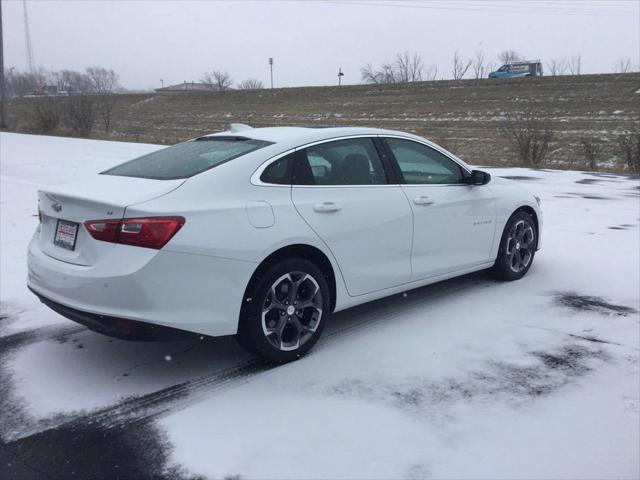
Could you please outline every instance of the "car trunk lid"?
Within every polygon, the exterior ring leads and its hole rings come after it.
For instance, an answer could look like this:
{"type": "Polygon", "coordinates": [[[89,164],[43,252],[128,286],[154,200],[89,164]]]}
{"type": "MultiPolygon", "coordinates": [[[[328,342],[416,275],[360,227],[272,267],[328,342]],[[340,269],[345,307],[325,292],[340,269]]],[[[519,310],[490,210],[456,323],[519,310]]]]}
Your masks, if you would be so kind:
{"type": "Polygon", "coordinates": [[[97,175],[88,179],[61,186],[38,191],[38,198],[41,221],[39,232],[39,245],[43,252],[56,259],[74,264],[88,266],[96,263],[115,247],[115,244],[93,239],[84,226],[84,222],[88,220],[110,219],[115,220],[123,218],[127,207],[162,196],[178,188],[186,180],[155,180],[121,176],[97,175]]]}

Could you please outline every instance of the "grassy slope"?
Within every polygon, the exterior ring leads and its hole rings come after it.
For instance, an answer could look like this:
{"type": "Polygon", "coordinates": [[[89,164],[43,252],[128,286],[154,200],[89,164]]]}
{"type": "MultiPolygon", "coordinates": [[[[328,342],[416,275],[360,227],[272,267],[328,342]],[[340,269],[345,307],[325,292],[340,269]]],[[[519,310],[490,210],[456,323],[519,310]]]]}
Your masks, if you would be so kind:
{"type": "MultiPolygon", "coordinates": [[[[506,113],[535,108],[543,118],[548,119],[557,135],[550,163],[566,164],[583,160],[579,141],[581,137],[594,136],[601,138],[606,144],[602,159],[612,158],[616,133],[640,121],[640,73],[619,75],[613,74],[491,80],[440,81],[390,85],[366,85],[335,87],[311,87],[253,91],[234,91],[219,93],[190,93],[121,95],[115,111],[111,139],[157,143],[175,143],[201,134],[223,129],[231,122],[242,122],[257,126],[303,124],[320,125],[360,125],[395,129],[413,132],[442,144],[468,161],[477,164],[506,164],[516,161],[501,128],[506,113]]],[[[30,99],[17,99],[12,102],[12,124],[19,130],[28,131],[30,99]]],[[[92,135],[96,138],[105,138],[98,125],[92,135]]]]}

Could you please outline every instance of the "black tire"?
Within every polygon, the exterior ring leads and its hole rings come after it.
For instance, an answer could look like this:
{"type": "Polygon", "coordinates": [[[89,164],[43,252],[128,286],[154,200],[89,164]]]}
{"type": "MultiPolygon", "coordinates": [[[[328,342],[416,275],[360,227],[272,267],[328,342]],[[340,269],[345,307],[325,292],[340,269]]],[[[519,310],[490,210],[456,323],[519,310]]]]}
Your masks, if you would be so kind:
{"type": "Polygon", "coordinates": [[[496,279],[504,281],[511,281],[520,279],[526,274],[532,265],[537,247],[538,235],[536,224],[532,216],[523,211],[516,211],[509,219],[506,224],[502,235],[496,261],[490,272],[496,279]]]}
{"type": "Polygon", "coordinates": [[[297,258],[283,261],[273,265],[252,282],[254,286],[248,294],[249,300],[243,305],[238,334],[238,341],[241,346],[271,362],[284,363],[298,359],[305,354],[314,346],[321,334],[330,312],[330,290],[324,274],[315,264],[304,259],[297,258]],[[300,310],[297,308],[309,304],[300,310]]]}

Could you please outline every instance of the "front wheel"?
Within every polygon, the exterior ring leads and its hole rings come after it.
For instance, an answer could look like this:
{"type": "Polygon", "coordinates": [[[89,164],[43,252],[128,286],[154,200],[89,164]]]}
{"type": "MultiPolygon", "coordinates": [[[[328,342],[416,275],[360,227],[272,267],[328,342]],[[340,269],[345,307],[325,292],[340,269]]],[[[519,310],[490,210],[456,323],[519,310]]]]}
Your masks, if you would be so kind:
{"type": "Polygon", "coordinates": [[[496,261],[491,271],[495,277],[501,280],[508,281],[517,280],[523,277],[528,271],[533,261],[537,247],[537,230],[533,218],[528,214],[522,211],[518,211],[511,216],[506,225],[503,233],[496,261]]]}
{"type": "Polygon", "coordinates": [[[241,320],[242,324],[238,336],[241,344],[256,352],[266,359],[278,363],[284,363],[297,359],[309,351],[317,341],[321,333],[330,309],[330,291],[324,275],[313,263],[303,259],[292,259],[278,263],[267,270],[256,282],[249,302],[241,320]]]}

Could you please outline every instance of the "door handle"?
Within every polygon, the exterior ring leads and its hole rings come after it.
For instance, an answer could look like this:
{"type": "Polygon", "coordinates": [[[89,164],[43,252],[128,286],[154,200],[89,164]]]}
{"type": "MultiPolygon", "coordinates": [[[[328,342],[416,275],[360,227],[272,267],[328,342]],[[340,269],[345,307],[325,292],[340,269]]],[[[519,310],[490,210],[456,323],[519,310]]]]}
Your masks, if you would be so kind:
{"type": "Polygon", "coordinates": [[[425,196],[421,196],[414,198],[413,202],[415,205],[428,206],[434,204],[434,201],[430,200],[429,197],[425,196]]]}
{"type": "Polygon", "coordinates": [[[340,205],[333,202],[323,202],[325,203],[313,205],[313,209],[314,211],[320,213],[329,213],[336,212],[341,210],[341,206],[340,205]]]}

